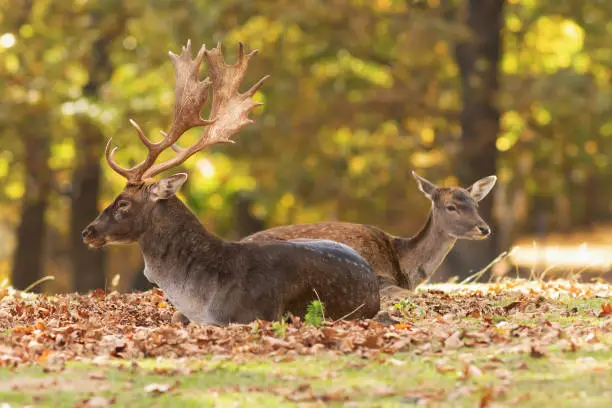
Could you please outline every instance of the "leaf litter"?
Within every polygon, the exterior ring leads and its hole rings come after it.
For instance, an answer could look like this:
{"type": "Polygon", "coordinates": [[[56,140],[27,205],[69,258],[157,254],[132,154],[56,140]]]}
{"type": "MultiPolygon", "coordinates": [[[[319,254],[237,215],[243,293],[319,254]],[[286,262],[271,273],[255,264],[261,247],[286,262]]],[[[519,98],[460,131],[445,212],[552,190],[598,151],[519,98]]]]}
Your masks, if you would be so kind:
{"type": "MultiPolygon", "coordinates": [[[[463,348],[487,347],[493,344],[506,347],[524,346],[524,351],[535,357],[542,357],[550,345],[561,345],[563,349],[575,350],[587,344],[598,343],[598,338],[612,331],[612,313],[609,301],[589,312],[598,322],[594,325],[580,322],[564,327],[547,319],[543,313],[555,313],[563,317],[581,317],[580,312],[545,296],[551,289],[540,292],[534,290],[511,292],[518,286],[512,281],[505,292],[490,284],[486,293],[479,287],[471,291],[460,286],[454,291],[432,289],[418,292],[410,300],[426,313],[414,319],[393,307],[388,307],[387,313],[400,323],[385,325],[374,320],[329,322],[321,327],[308,326],[295,317],[288,323],[284,336],[278,337],[270,322],[258,321],[248,325],[210,326],[185,325],[170,322],[174,309],[166,303],[164,293],[158,289],[142,293],[124,294],[95,291],[87,295],[34,295],[12,291],[0,299],[0,331],[0,365],[40,364],[53,366],[71,360],[87,358],[104,358],[133,359],[162,356],[168,358],[199,356],[204,354],[249,355],[313,354],[324,349],[340,353],[358,353],[364,356],[410,350],[417,354],[428,352],[444,353],[463,348]],[[520,321],[534,319],[537,324],[525,324],[520,321]]],[[[567,292],[579,296],[594,297],[598,294],[582,287],[561,286],[567,292]]]]}
{"type": "MultiPolygon", "coordinates": [[[[297,355],[312,355],[322,352],[356,356],[366,360],[381,361],[397,366],[406,364],[405,360],[392,356],[401,351],[416,356],[430,357],[436,372],[442,375],[454,375],[460,381],[478,378],[489,372],[504,380],[512,377],[509,370],[529,368],[523,363],[515,367],[504,367],[502,360],[493,356],[486,364],[463,361],[459,367],[445,359],[460,352],[492,349],[499,353],[519,353],[535,359],[547,359],[551,348],[570,353],[582,350],[611,349],[612,327],[611,286],[602,284],[579,284],[562,281],[549,282],[509,281],[503,283],[484,285],[430,285],[412,295],[405,309],[395,306],[397,300],[386,299],[383,304],[385,317],[381,322],[374,320],[325,322],[321,327],[310,326],[293,316],[281,335],[271,322],[257,321],[247,325],[211,326],[186,325],[171,322],[174,310],[160,289],[130,294],[108,293],[98,290],[85,295],[34,295],[9,289],[0,294],[0,366],[16,367],[26,365],[36,365],[50,371],[62,371],[66,362],[84,360],[101,365],[113,360],[135,362],[143,358],[200,358],[204,355],[214,355],[213,359],[238,361],[256,356],[269,356],[278,362],[290,361],[297,355]],[[601,301],[586,309],[574,307],[562,299],[587,299],[601,301]],[[569,324],[561,324],[559,319],[569,319],[569,324]]],[[[332,389],[322,393],[305,384],[289,390],[282,388],[267,391],[293,402],[347,401],[349,390],[332,389]]],[[[482,394],[480,406],[487,406],[502,390],[493,387],[477,388],[466,385],[454,391],[482,394]]],[[[171,383],[150,383],[143,391],[152,395],[172,392],[179,384],[171,383]]],[[[80,381],[89,388],[105,379],[105,372],[93,371],[80,381]]],[[[111,405],[111,400],[96,397],[82,402],[81,407],[111,405]]],[[[404,398],[428,401],[439,397],[436,391],[424,390],[421,394],[404,398]]],[[[189,374],[189,369],[156,369],[156,373],[170,375],[189,374]]],[[[371,392],[381,396],[393,394],[391,387],[381,386],[371,392]]]]}

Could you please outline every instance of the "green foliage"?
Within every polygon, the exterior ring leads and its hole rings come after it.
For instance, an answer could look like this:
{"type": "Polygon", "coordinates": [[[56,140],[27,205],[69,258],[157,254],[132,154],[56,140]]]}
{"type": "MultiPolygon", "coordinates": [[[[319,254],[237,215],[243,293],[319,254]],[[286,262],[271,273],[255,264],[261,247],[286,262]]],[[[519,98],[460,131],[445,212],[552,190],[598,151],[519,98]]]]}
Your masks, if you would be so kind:
{"type": "Polygon", "coordinates": [[[273,330],[276,336],[282,338],[286,337],[285,336],[287,327],[287,323],[291,317],[289,312],[288,312],[280,319],[282,320],[273,322],[273,330]]]}
{"type": "Polygon", "coordinates": [[[325,321],[325,308],[323,303],[319,300],[313,300],[307,307],[307,312],[305,316],[305,323],[313,326],[318,327],[322,325],[325,321]]]}
{"type": "Polygon", "coordinates": [[[408,319],[408,318],[412,319],[417,318],[422,318],[426,315],[425,311],[422,307],[415,303],[409,298],[400,301],[393,306],[394,309],[400,311],[403,317],[408,319]]]}
{"type": "MultiPolygon", "coordinates": [[[[238,40],[260,50],[244,83],[269,73],[272,77],[255,97],[266,104],[252,113],[255,123],[241,132],[236,145],[216,147],[189,160],[184,166],[192,174],[183,196],[210,229],[222,236],[237,238],[233,196],[242,189],[256,194],[252,213],[273,225],[336,219],[372,224],[397,234],[412,234],[420,225],[429,205],[417,191],[409,171],[416,169],[438,183],[457,183],[452,170],[460,137],[461,85],[453,50],[458,39],[470,38],[457,2],[349,1],[312,0],[296,6],[296,2],[259,0],[240,2],[226,0],[189,2],[133,0],[47,1],[0,3],[0,136],[2,143],[0,154],[0,242],[11,242],[4,230],[15,231],[19,222],[19,204],[25,192],[24,158],[26,134],[43,134],[50,142],[53,187],[47,219],[62,239],[50,239],[50,265],[61,270],[66,262],[59,255],[67,252],[69,198],[65,194],[83,146],[82,119],[86,118],[101,130],[100,145],[110,137],[119,145],[117,160],[126,166],[140,161],[145,153],[127,119],[133,117],[154,140],[170,124],[173,104],[173,72],[166,51],[178,51],[189,37],[194,44],[222,42],[230,62],[238,40]],[[111,73],[94,96],[85,88],[91,76],[104,79],[103,67],[93,64],[93,47],[101,38],[108,43],[111,73]]],[[[498,234],[509,239],[533,230],[545,214],[549,229],[591,224],[607,216],[612,195],[612,176],[608,169],[612,152],[612,52],[608,46],[612,3],[569,0],[561,2],[512,1],[505,5],[501,89],[498,98],[502,129],[497,138],[499,189],[496,217],[510,230],[498,234]]],[[[104,180],[99,203],[107,203],[124,182],[104,166],[104,180]]],[[[200,132],[193,131],[180,144],[192,143],[200,132]]],[[[0,275],[6,270],[7,258],[0,260],[0,275]]]]}

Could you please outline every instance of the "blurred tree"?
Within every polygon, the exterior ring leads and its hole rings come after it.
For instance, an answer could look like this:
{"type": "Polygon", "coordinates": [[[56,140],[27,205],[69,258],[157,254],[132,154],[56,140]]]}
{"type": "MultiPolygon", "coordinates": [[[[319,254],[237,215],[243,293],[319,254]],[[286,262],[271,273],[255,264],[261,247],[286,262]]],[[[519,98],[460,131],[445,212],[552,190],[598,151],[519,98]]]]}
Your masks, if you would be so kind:
{"type": "MultiPolygon", "coordinates": [[[[88,111],[78,115],[78,133],[75,138],[76,149],[75,166],[72,177],[70,231],[72,256],[72,273],[75,289],[80,292],[106,287],[106,250],[91,251],[82,243],[81,232],[85,226],[93,220],[99,212],[98,205],[101,190],[102,172],[100,165],[100,159],[103,155],[105,143],[103,130],[99,121],[92,117],[88,111]]],[[[82,95],[91,106],[95,106],[102,97],[102,87],[112,78],[113,68],[110,55],[112,44],[124,35],[127,16],[120,3],[106,1],[90,11],[89,29],[95,33],[90,55],[86,56],[87,82],[83,88],[82,95]]]]}
{"type": "MultiPolygon", "coordinates": [[[[17,110],[15,105],[11,106],[14,115],[12,119],[16,121],[16,132],[22,141],[22,162],[24,166],[24,191],[21,201],[20,223],[17,231],[16,244],[11,275],[13,286],[19,289],[24,289],[42,276],[44,269],[44,245],[46,228],[45,217],[51,186],[51,176],[48,164],[50,148],[50,140],[48,135],[50,110],[45,100],[41,98],[40,82],[36,84],[37,76],[41,74],[41,68],[32,59],[33,53],[40,51],[40,43],[37,47],[21,48],[20,52],[12,54],[12,66],[7,67],[12,75],[11,79],[15,87],[23,86],[31,91],[21,102],[21,110],[17,110]]],[[[33,1],[24,1],[12,9],[10,13],[6,13],[7,25],[13,32],[17,31],[32,19],[33,1]]],[[[15,42],[13,33],[11,42],[15,42]]]]}
{"type": "MultiPolygon", "coordinates": [[[[27,112],[31,115],[29,119],[21,122],[17,129],[23,141],[24,149],[25,190],[22,199],[22,206],[19,226],[17,230],[16,249],[14,253],[11,281],[14,287],[18,289],[24,289],[42,277],[44,269],[44,244],[47,230],[45,216],[48,205],[51,185],[51,177],[48,162],[50,143],[49,137],[40,129],[49,129],[49,112],[45,109],[40,110],[32,109],[27,112]]],[[[38,291],[39,287],[34,288],[38,291]]]]}
{"type": "Polygon", "coordinates": [[[265,229],[265,224],[264,220],[258,217],[253,214],[253,207],[255,203],[254,196],[247,191],[239,191],[233,196],[234,206],[234,217],[236,224],[234,239],[239,239],[265,229]]]}
{"type": "MultiPolygon", "coordinates": [[[[455,55],[461,78],[462,111],[460,120],[461,128],[461,146],[454,160],[456,173],[462,186],[468,186],[482,177],[497,174],[497,164],[498,152],[496,144],[500,129],[499,92],[500,63],[502,42],[502,30],[504,26],[504,11],[505,0],[470,0],[466,5],[466,10],[461,10],[453,6],[446,6],[447,15],[462,19],[465,14],[465,24],[470,31],[467,39],[457,42],[455,46],[455,55]]],[[[448,260],[460,271],[477,271],[484,267],[498,255],[499,250],[496,244],[496,236],[494,233],[489,240],[477,244],[466,241],[459,241],[448,260]],[[477,251],[476,244],[480,247],[477,251]]],[[[493,230],[497,230],[493,213],[493,199],[489,198],[480,203],[479,212],[490,224],[493,230]]]]}
{"type": "MultiPolygon", "coordinates": [[[[482,211],[493,226],[497,248],[505,249],[524,233],[577,228],[607,220],[611,213],[612,179],[608,170],[612,153],[612,54],[609,43],[612,2],[567,0],[556,2],[499,1],[312,0],[300,3],[284,0],[127,1],[30,0],[0,3],[0,124],[3,150],[0,154],[0,232],[15,230],[14,282],[23,287],[47,272],[67,280],[52,288],[87,290],[104,284],[103,277],[126,274],[125,287],[141,261],[136,247],[90,251],[80,242],[80,230],[124,183],[103,164],[102,147],[110,135],[119,147],[117,158],[127,166],[141,160],[144,152],[127,120],[132,116],[153,139],[168,126],[172,112],[172,69],[166,51],[175,51],[191,37],[193,44],[222,42],[229,61],[239,40],[261,51],[250,67],[252,80],[268,72],[273,76],[256,97],[266,104],[252,115],[257,122],[242,131],[236,146],[219,146],[188,161],[184,166],[192,174],[181,194],[212,231],[233,239],[263,220],[269,225],[335,219],[374,224],[395,234],[413,234],[423,221],[429,205],[416,188],[409,171],[415,169],[440,184],[466,184],[496,171],[500,179],[493,198],[482,203],[482,211]],[[42,236],[47,234],[49,260],[42,257],[42,236]],[[239,191],[256,198],[251,204],[240,200],[239,191]],[[54,259],[69,251],[72,261],[54,259]],[[45,233],[45,220],[54,234],[45,233]]],[[[450,272],[464,274],[494,258],[493,242],[465,243],[462,257],[447,265],[450,272]]],[[[200,132],[187,133],[180,144],[192,143],[200,132]]]]}

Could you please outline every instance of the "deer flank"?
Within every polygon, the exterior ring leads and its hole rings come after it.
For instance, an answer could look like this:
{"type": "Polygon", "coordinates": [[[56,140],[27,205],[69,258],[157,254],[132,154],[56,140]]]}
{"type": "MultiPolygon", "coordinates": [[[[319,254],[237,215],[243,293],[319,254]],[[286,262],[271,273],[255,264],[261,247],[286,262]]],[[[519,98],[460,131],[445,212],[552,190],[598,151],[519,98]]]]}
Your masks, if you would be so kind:
{"type": "Polygon", "coordinates": [[[379,279],[381,294],[386,297],[394,297],[406,295],[424,281],[432,276],[458,239],[482,240],[488,237],[491,230],[478,213],[478,204],[492,189],[496,181],[496,176],[485,177],[467,188],[455,187],[439,187],[413,172],[414,177],[420,190],[431,202],[431,208],[427,220],[421,230],[412,237],[404,238],[391,235],[374,226],[342,222],[325,222],[284,226],[274,228],[259,232],[243,238],[244,242],[275,240],[290,240],[298,238],[319,239],[327,239],[345,244],[353,248],[369,262],[379,279]]]}

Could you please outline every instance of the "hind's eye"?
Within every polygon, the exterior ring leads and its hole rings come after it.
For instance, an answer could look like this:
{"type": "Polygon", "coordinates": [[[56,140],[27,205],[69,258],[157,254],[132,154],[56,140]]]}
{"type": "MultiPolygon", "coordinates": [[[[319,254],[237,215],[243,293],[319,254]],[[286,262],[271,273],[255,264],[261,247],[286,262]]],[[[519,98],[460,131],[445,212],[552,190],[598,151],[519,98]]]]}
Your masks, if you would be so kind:
{"type": "Polygon", "coordinates": [[[457,210],[457,207],[453,205],[450,205],[446,206],[447,211],[454,212],[458,211],[457,210]]]}
{"type": "Polygon", "coordinates": [[[118,208],[121,209],[126,209],[130,206],[130,202],[126,200],[122,200],[118,202],[118,208]]]}

